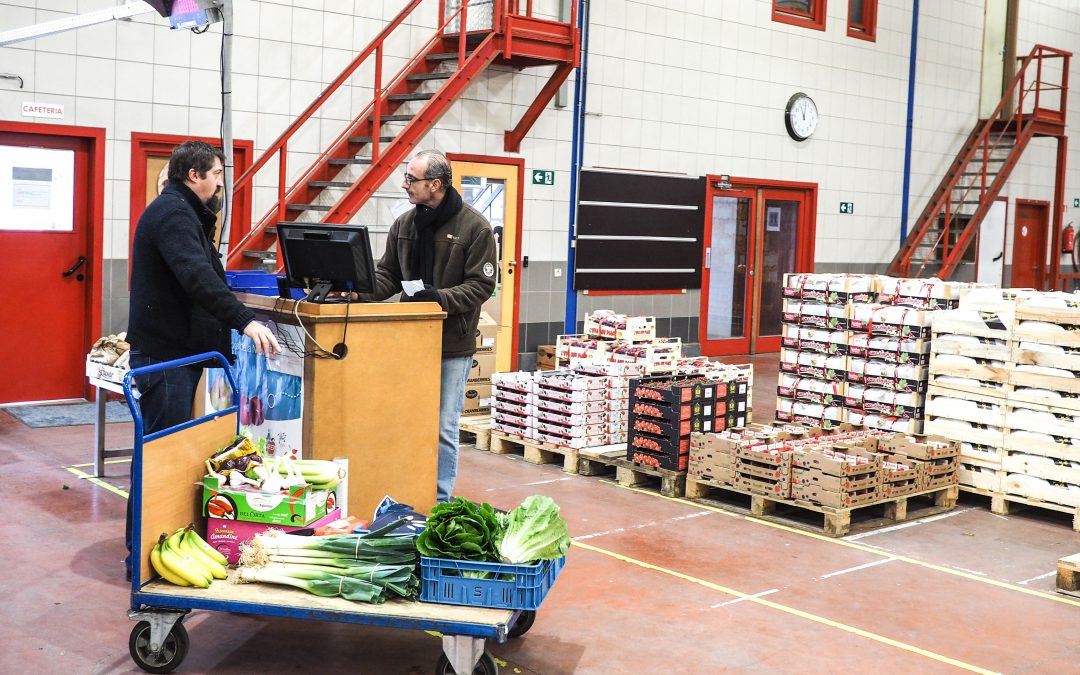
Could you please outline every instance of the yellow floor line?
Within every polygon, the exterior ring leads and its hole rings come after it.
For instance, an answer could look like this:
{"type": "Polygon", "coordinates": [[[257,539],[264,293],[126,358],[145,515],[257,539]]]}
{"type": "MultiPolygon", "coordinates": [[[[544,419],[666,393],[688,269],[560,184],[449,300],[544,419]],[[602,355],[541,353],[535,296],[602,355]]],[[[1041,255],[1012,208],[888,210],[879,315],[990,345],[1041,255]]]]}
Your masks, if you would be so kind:
{"type": "Polygon", "coordinates": [[[700,585],[713,590],[831,627],[835,628],[944,663],[972,672],[990,675],[995,672],[912,645],[868,631],[762,598],[655,565],[638,560],[624,555],[575,541],[571,546],[595,552],[628,563],[700,585]]]}
{"type": "MultiPolygon", "coordinates": [[[[752,516],[739,514],[714,506],[681,498],[666,497],[658,493],[629,486],[618,485],[618,487],[685,505],[708,510],[742,519],[746,521],[806,537],[883,557],[893,558],[903,562],[974,581],[1080,608],[1080,601],[1067,597],[1033,589],[916,559],[893,553],[886,550],[871,547],[760,519],[752,516]]],[[[601,480],[616,485],[615,481],[601,480]]]]}
{"type": "MultiPolygon", "coordinates": [[[[123,458],[119,459],[105,460],[103,464],[127,463],[131,463],[131,458],[123,458]]],[[[80,468],[94,466],[93,462],[85,463],[69,465],[72,467],[80,468]]]]}
{"type": "Polygon", "coordinates": [[[109,484],[98,478],[93,477],[86,473],[74,467],[65,467],[66,470],[89,482],[104,488],[120,496],[125,499],[129,497],[128,492],[109,484]]]}

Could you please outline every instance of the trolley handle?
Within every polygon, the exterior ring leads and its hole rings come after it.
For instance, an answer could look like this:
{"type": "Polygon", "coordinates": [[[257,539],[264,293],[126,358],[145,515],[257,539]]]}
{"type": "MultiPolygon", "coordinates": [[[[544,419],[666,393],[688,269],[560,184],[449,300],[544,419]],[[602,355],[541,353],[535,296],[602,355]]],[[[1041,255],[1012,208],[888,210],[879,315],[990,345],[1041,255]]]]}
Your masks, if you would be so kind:
{"type": "Polygon", "coordinates": [[[206,352],[199,354],[132,369],[125,373],[123,383],[123,391],[134,422],[135,438],[149,441],[212,419],[234,413],[239,412],[239,391],[235,376],[226,357],[219,352],[206,352]],[[143,420],[138,402],[133,391],[133,377],[177,367],[181,367],[211,360],[219,361],[231,387],[232,405],[220,411],[213,411],[199,418],[157,431],[147,436],[143,436],[143,420]]]}

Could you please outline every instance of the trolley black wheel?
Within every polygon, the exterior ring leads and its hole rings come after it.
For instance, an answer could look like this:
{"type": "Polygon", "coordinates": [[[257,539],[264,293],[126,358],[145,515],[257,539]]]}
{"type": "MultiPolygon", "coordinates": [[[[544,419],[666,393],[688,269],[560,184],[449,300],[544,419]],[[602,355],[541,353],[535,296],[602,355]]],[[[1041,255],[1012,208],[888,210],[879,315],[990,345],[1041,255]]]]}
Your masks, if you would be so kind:
{"type": "Polygon", "coordinates": [[[535,610],[526,610],[521,612],[517,619],[508,632],[509,638],[516,638],[520,637],[529,631],[534,624],[537,614],[535,610]]]}
{"type": "MultiPolygon", "coordinates": [[[[474,669],[472,675],[498,675],[498,667],[493,657],[489,653],[484,652],[474,669]]],[[[457,675],[445,653],[443,653],[440,657],[435,670],[436,675],[457,675]]]]}
{"type": "Polygon", "coordinates": [[[150,673],[171,673],[179,666],[186,656],[189,648],[189,640],[188,633],[180,621],[176,622],[170,632],[165,639],[160,652],[155,653],[150,650],[151,629],[150,623],[146,621],[139,621],[131,632],[129,640],[129,652],[135,663],[143,670],[150,673]]]}

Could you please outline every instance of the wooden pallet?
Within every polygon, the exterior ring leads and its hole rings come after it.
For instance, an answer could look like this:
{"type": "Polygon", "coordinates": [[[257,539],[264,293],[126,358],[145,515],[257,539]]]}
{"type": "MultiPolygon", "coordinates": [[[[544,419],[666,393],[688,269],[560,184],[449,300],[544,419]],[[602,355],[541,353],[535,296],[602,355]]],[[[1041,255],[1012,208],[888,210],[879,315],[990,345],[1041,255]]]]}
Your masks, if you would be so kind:
{"type": "Polygon", "coordinates": [[[1060,559],[1057,564],[1057,572],[1056,585],[1058,592],[1079,597],[1080,597],[1080,553],[1060,559]]]}
{"type": "Polygon", "coordinates": [[[459,428],[465,442],[472,442],[477,449],[485,451],[489,450],[490,446],[491,420],[490,414],[482,416],[462,416],[460,420],[460,424],[459,428]],[[466,434],[470,437],[465,438],[466,434]]]}
{"type": "Polygon", "coordinates": [[[689,477],[686,482],[686,495],[688,499],[707,500],[722,508],[768,520],[798,527],[833,537],[840,537],[849,533],[853,527],[852,516],[855,511],[862,515],[874,507],[883,507],[885,513],[879,518],[868,517],[857,522],[859,531],[895,524],[908,519],[909,515],[915,517],[924,517],[953,509],[957,503],[958,490],[956,485],[927,490],[863,505],[847,508],[834,508],[799,500],[779,499],[753,493],[735,486],[689,477]],[[801,512],[815,512],[823,515],[823,526],[813,526],[801,520],[794,520],[790,517],[801,512]],[[908,499],[924,496],[933,498],[933,506],[925,507],[909,513],[908,499]],[[749,508],[732,501],[732,497],[737,494],[749,499],[749,508]]]}
{"type": "Polygon", "coordinates": [[[960,486],[964,492],[975,494],[991,498],[991,512],[998,515],[1009,515],[1011,506],[1017,504],[1045,509],[1073,515],[1072,527],[1074,531],[1080,532],[1080,507],[1064,505],[1002,492],[993,492],[968,486],[960,486]]]}
{"type": "Polygon", "coordinates": [[[534,464],[562,464],[565,472],[573,474],[578,473],[578,456],[579,450],[530,439],[525,439],[508,435],[500,431],[492,430],[490,434],[490,451],[495,454],[516,454],[522,456],[526,462],[534,464]]]}
{"type": "Polygon", "coordinates": [[[598,448],[585,449],[580,452],[578,474],[588,476],[597,476],[609,474],[614,470],[616,481],[620,486],[651,489],[666,497],[681,497],[685,494],[686,472],[682,472],[649,467],[633,463],[626,459],[626,444],[619,444],[598,448]]]}

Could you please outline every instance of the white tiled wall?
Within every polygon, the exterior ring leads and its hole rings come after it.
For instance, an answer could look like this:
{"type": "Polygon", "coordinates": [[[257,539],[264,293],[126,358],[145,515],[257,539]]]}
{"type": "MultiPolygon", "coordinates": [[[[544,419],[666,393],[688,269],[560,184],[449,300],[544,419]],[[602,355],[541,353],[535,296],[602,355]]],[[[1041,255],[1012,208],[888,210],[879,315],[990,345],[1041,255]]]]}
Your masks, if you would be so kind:
{"type": "MultiPolygon", "coordinates": [[[[887,262],[899,237],[912,5],[906,0],[880,0],[876,43],[846,37],[846,1],[831,1],[825,32],[772,22],[769,0],[605,0],[592,2],[584,159],[591,166],[813,182],[819,185],[818,262],[887,262]],[[782,118],[785,102],[797,90],[812,95],[822,114],[813,139],[799,144],[787,137],[782,118]],[[855,202],[855,215],[839,215],[839,201],[855,202]]],[[[27,100],[64,103],[68,117],[57,122],[107,129],[106,256],[123,260],[127,254],[130,139],[132,131],[217,136],[220,104],[217,67],[221,35],[220,24],[203,35],[172,31],[154,14],[0,48],[0,70],[24,77],[25,90],[11,80],[0,80],[0,119],[21,121],[20,104],[27,100]]],[[[371,0],[246,0],[236,3],[233,83],[236,137],[254,140],[257,151],[267,147],[403,5],[371,0]]],[[[921,2],[909,222],[913,222],[977,119],[983,1],[921,2]]],[[[495,66],[478,78],[420,145],[452,152],[503,155],[503,130],[513,128],[546,80],[552,68],[518,70],[495,66]]],[[[549,106],[520,147],[527,167],[556,171],[554,186],[525,186],[523,253],[535,260],[566,260],[573,103],[562,109],[549,106]]],[[[371,67],[363,67],[302,134],[291,151],[290,174],[296,176],[371,98],[371,67]]],[[[1020,54],[1037,42],[1069,50],[1080,35],[1080,3],[1028,0],[1021,7],[1020,54]]],[[[0,0],[0,31],[114,4],[111,0],[0,0]]],[[[1051,199],[1054,144],[1041,140],[1028,152],[1007,188],[1009,198],[1051,199]]],[[[404,64],[437,26],[436,0],[427,0],[403,34],[388,43],[386,75],[404,64]]],[[[1069,151],[1067,222],[1080,216],[1071,209],[1071,197],[1080,195],[1080,147],[1069,151]]],[[[360,212],[357,220],[385,228],[394,198],[380,198],[360,212]]],[[[256,216],[268,206],[276,191],[276,165],[257,178],[256,216]]],[[[541,16],[556,17],[558,0],[536,0],[533,7],[541,16]]],[[[1078,122],[1078,97],[1071,97],[1069,120],[1078,122]]],[[[396,176],[383,190],[398,193],[396,176]]]]}

